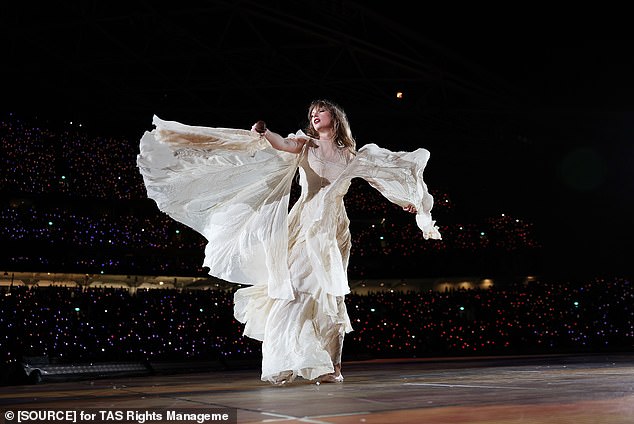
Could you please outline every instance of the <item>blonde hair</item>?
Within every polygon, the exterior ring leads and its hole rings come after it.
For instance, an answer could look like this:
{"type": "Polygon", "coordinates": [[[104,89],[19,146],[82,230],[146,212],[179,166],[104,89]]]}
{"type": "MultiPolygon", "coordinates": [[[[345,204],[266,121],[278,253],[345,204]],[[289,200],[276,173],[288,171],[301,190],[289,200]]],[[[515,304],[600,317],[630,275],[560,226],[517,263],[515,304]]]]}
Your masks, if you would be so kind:
{"type": "Polygon", "coordinates": [[[311,115],[313,111],[318,108],[324,108],[329,111],[332,117],[334,134],[333,141],[339,148],[345,148],[353,154],[356,154],[356,142],[352,135],[352,134],[349,122],[345,113],[341,107],[332,101],[320,99],[321,100],[314,100],[310,105],[308,109],[308,124],[305,131],[307,135],[315,138],[319,138],[319,135],[311,124],[312,120],[311,115]]]}

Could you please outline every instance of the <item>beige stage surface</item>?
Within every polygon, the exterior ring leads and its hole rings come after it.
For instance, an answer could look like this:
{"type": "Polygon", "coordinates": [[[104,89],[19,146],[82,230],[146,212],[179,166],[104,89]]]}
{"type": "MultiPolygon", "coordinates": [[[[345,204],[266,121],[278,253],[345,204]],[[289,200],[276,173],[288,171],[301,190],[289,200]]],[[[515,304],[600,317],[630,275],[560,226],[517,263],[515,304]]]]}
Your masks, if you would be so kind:
{"type": "MultiPolygon", "coordinates": [[[[47,408],[90,409],[130,408],[134,409],[179,408],[206,410],[213,408],[236,408],[238,423],[452,423],[558,423],[587,424],[634,423],[634,354],[597,354],[536,357],[443,358],[364,361],[344,363],[345,382],[319,385],[301,379],[287,386],[278,387],[259,381],[259,369],[230,369],[183,374],[167,374],[130,377],[107,377],[0,387],[0,411],[47,408]]],[[[11,423],[3,416],[0,423],[11,423]]]]}

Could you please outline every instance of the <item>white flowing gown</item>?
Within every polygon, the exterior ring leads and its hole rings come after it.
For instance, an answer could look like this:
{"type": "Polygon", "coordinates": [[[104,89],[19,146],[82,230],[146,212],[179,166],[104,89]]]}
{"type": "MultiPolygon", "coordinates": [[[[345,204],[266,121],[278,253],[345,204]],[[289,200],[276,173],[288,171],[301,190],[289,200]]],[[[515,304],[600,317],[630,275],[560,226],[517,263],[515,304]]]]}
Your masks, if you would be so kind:
{"type": "Polygon", "coordinates": [[[191,126],[172,121],[164,121],[155,116],[153,122],[156,128],[143,134],[137,161],[149,197],[155,201],[160,210],[203,235],[208,241],[203,265],[209,268],[209,274],[227,281],[250,286],[236,291],[234,298],[234,312],[236,319],[245,324],[244,335],[262,341],[262,380],[275,382],[282,376],[312,379],[334,371],[334,365],[339,364],[344,333],[352,330],[343,298],[349,292],[347,269],[350,250],[349,222],[343,200],[353,178],[363,178],[392,202],[401,206],[412,204],[417,208],[416,221],[425,238],[441,239],[431,215],[433,200],[423,180],[423,174],[430,152],[421,148],[411,152],[392,152],[372,144],[363,146],[351,160],[342,155],[338,159],[327,161],[320,158],[318,148],[305,146],[299,155],[273,149],[266,139],[248,130],[191,126]],[[289,212],[290,189],[299,167],[301,196],[289,212]]]}

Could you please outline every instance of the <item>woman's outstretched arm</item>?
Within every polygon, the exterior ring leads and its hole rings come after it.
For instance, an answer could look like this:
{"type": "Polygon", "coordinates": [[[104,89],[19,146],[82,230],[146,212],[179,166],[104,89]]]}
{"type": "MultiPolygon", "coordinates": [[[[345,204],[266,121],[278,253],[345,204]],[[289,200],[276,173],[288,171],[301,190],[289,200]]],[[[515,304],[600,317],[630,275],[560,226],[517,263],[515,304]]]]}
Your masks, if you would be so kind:
{"type": "MultiPolygon", "coordinates": [[[[262,133],[259,134],[265,138],[271,145],[275,149],[296,154],[300,153],[304,145],[308,140],[308,138],[305,139],[301,137],[291,137],[285,138],[278,134],[267,129],[262,133]]],[[[256,132],[256,124],[254,124],[250,130],[256,132]]]]}

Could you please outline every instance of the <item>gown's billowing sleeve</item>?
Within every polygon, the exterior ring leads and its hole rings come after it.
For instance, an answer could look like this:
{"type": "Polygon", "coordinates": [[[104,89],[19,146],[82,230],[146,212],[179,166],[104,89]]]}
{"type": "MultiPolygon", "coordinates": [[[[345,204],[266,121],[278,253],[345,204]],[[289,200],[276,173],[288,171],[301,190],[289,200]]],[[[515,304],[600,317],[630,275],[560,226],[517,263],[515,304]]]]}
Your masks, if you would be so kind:
{"type": "Polygon", "coordinates": [[[154,117],[155,130],[145,133],[141,140],[137,164],[143,177],[149,199],[153,199],[160,210],[203,235],[208,241],[203,265],[209,268],[209,274],[227,281],[249,285],[267,284],[269,296],[275,298],[292,299],[293,295],[287,264],[288,234],[288,206],[291,186],[298,164],[298,156],[273,149],[266,140],[247,130],[190,126],[154,117]]]}
{"type": "Polygon", "coordinates": [[[369,144],[362,147],[348,167],[345,173],[348,180],[357,177],[364,179],[390,201],[403,207],[409,204],[413,205],[417,208],[416,221],[418,226],[421,230],[425,239],[441,239],[441,235],[431,215],[431,210],[433,206],[433,199],[423,178],[423,174],[430,155],[428,150],[421,148],[411,152],[394,152],[380,147],[375,144],[369,144]]]}

